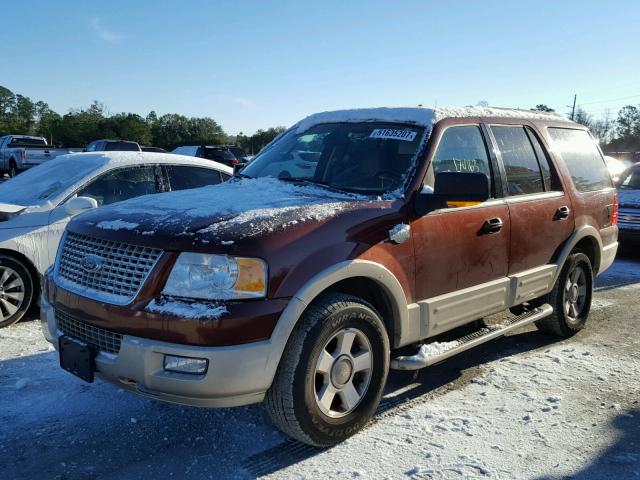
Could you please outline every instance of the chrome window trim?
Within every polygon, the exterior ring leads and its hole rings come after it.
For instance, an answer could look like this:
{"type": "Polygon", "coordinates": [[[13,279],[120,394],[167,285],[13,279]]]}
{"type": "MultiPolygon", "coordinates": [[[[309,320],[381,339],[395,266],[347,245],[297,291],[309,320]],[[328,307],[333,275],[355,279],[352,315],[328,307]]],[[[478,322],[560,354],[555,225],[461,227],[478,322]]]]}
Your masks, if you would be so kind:
{"type": "Polygon", "coordinates": [[[560,191],[551,191],[547,192],[544,192],[511,196],[505,198],[507,204],[514,203],[518,203],[530,201],[534,201],[548,199],[560,198],[565,196],[565,193],[560,191]]]}

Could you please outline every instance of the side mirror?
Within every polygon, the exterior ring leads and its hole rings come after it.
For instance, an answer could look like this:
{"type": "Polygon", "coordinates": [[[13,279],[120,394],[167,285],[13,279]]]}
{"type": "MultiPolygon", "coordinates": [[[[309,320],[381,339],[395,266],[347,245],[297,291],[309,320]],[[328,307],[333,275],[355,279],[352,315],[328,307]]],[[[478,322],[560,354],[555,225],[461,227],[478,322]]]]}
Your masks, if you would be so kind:
{"type": "Polygon", "coordinates": [[[66,202],[64,206],[65,211],[70,215],[74,215],[86,210],[92,209],[98,207],[98,203],[94,198],[88,197],[78,196],[80,197],[75,197],[66,202]]]}
{"type": "Polygon", "coordinates": [[[435,183],[433,191],[425,189],[418,193],[415,204],[415,210],[418,215],[422,216],[434,210],[445,208],[451,204],[460,204],[461,207],[465,204],[474,204],[486,201],[489,197],[489,181],[487,176],[483,173],[447,172],[442,172],[435,175],[435,183]]]}

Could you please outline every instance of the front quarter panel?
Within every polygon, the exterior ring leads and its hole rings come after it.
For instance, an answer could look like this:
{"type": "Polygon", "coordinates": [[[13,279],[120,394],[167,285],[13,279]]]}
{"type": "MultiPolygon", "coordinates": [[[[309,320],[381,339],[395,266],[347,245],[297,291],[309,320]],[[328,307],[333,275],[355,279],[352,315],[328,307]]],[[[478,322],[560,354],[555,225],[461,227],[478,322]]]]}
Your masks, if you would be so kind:
{"type": "Polygon", "coordinates": [[[47,225],[35,227],[0,228],[0,249],[12,252],[18,252],[29,260],[41,275],[51,264],[51,258],[47,246],[47,241],[48,229],[47,225]]]}

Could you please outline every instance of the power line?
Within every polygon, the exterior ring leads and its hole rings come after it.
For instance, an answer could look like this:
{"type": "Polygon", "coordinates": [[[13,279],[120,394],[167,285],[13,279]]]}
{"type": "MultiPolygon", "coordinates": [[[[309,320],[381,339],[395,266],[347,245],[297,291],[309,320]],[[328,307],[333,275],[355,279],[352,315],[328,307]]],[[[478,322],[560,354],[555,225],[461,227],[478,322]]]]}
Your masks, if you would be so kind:
{"type": "Polygon", "coordinates": [[[588,105],[601,103],[605,103],[618,101],[623,100],[634,98],[640,98],[640,95],[633,95],[631,96],[621,97],[613,99],[605,100],[601,100],[589,102],[584,102],[580,104],[582,105],[588,105]]]}

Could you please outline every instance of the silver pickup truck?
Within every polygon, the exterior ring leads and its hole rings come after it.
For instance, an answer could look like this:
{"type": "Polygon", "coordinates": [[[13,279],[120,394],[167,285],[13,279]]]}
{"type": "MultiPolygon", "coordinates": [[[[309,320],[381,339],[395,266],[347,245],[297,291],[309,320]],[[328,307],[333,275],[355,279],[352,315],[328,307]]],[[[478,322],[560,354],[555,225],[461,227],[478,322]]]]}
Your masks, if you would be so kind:
{"type": "Polygon", "coordinates": [[[44,137],[17,135],[9,135],[0,137],[0,174],[8,173],[12,178],[22,171],[32,167],[53,159],[60,155],[80,151],[79,149],[57,148],[50,147],[44,137]]]}

